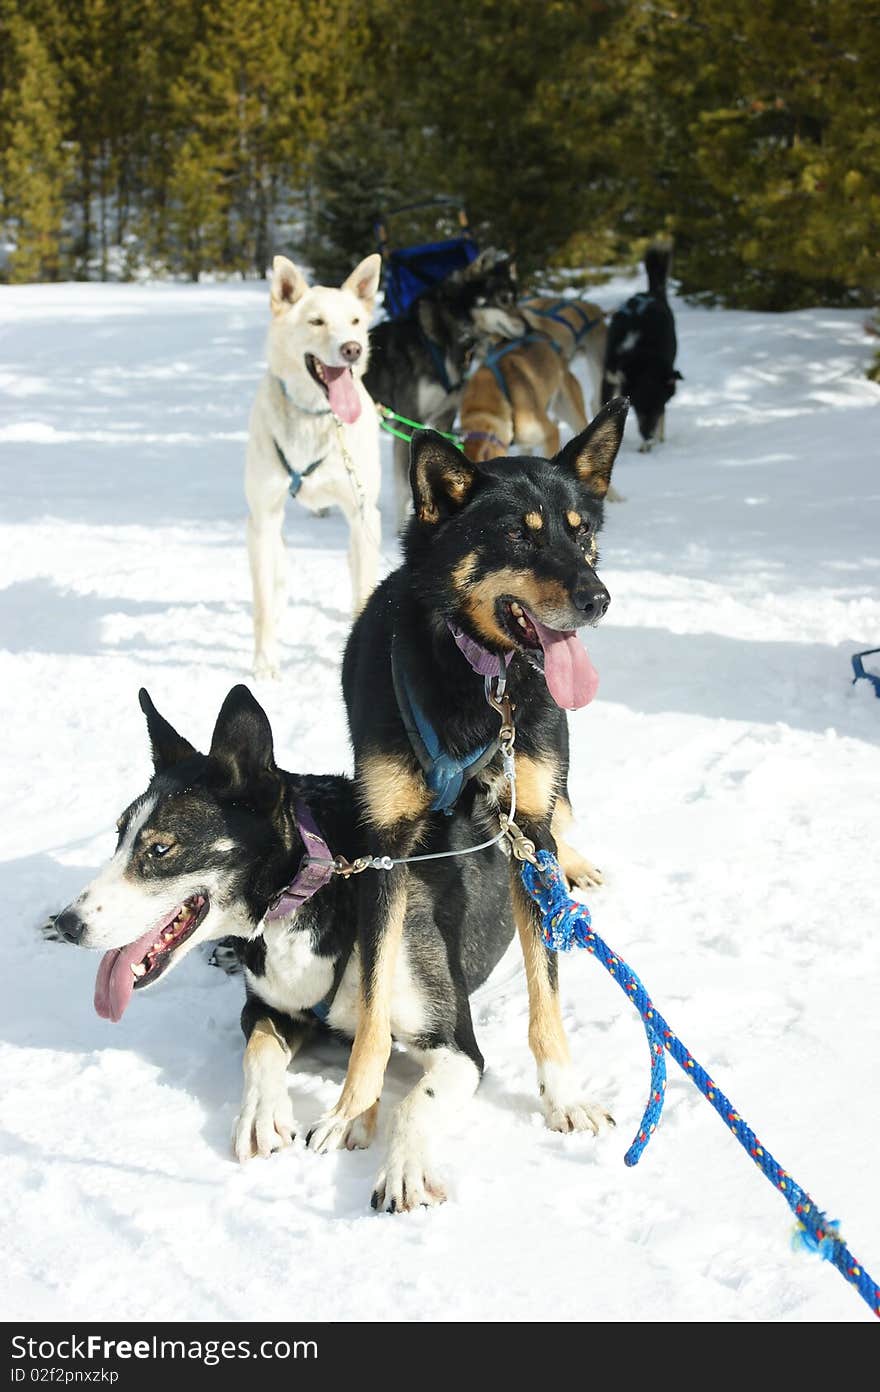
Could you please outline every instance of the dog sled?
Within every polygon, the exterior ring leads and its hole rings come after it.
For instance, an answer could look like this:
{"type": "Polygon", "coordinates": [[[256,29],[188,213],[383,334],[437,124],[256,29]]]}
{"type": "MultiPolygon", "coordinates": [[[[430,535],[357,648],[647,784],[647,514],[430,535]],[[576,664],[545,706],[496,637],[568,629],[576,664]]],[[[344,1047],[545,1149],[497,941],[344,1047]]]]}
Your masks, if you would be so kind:
{"type": "Polygon", "coordinates": [[[384,305],[390,319],[404,318],[419,297],[453,272],[464,268],[477,258],[479,249],[470,231],[467,214],[461,200],[445,196],[437,197],[392,208],[378,215],[374,226],[378,249],[383,258],[384,272],[384,305]],[[436,239],[412,245],[393,246],[392,223],[403,219],[404,215],[410,215],[410,223],[433,221],[436,239]],[[444,223],[457,229],[453,234],[442,237],[438,235],[444,223]]]}

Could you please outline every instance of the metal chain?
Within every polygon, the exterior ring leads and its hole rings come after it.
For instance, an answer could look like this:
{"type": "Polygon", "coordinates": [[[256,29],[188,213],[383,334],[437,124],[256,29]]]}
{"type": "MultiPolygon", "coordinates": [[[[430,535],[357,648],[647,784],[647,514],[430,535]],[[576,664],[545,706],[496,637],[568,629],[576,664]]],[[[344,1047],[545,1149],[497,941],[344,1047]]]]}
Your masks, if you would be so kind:
{"type": "Polygon", "coordinates": [[[380,543],[380,539],[376,534],[374,527],[366,520],[366,504],[363,486],[350,453],[345,439],[343,422],[334,413],[333,420],[337,433],[339,449],[348,475],[359,516],[372,542],[378,547],[380,543]]]}
{"type": "Polygon", "coordinates": [[[401,865],[472,854],[488,849],[503,841],[508,843],[510,852],[518,861],[527,860],[533,864],[537,863],[534,843],[525,836],[514,820],[516,809],[515,729],[512,702],[506,692],[506,676],[485,679],[485,693],[487,702],[500,716],[499,746],[502,762],[502,772],[510,791],[510,808],[508,814],[498,812],[500,829],[495,836],[476,845],[457,850],[431,853],[395,858],[387,856],[361,856],[350,862],[340,856],[331,862],[314,860],[310,863],[331,866],[334,872],[344,878],[359,874],[368,869],[390,871],[401,865]]]}

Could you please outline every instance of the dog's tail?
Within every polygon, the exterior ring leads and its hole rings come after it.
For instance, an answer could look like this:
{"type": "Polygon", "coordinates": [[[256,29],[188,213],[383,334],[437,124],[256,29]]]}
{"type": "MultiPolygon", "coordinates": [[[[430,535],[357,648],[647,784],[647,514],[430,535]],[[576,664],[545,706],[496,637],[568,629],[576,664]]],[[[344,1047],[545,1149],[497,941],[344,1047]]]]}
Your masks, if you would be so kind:
{"type": "Polygon", "coordinates": [[[656,242],[649,247],[645,255],[644,263],[647,274],[649,294],[665,297],[672,256],[672,245],[667,242],[656,242]]]}

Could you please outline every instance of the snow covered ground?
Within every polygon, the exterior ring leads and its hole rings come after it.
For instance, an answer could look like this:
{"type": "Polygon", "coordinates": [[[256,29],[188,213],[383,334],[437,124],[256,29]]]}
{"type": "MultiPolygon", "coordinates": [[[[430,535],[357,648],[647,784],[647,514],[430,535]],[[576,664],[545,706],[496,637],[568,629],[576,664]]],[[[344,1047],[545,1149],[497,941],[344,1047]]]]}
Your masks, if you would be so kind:
{"type": "MultiPolygon", "coordinates": [[[[636,1170],[622,1164],[648,1090],[648,1056],[640,1021],[600,965],[584,955],[561,966],[566,1021],[584,1083],[616,1114],[618,1129],[600,1140],[549,1134],[538,1116],[519,954],[511,952],[475,1002],[488,1071],[477,1099],[443,1150],[453,1196],[443,1210],[377,1217],[367,1207],[377,1152],[319,1156],[296,1147],[240,1170],[228,1151],[240,1084],[240,985],[195,955],[113,1026],[97,1018],[90,1003],[98,957],[40,939],[38,923],[74,896],[112,848],[115,816],[146,784],[149,768],[138,686],[196,743],[205,744],[224,693],[248,674],[252,641],[241,477],[246,420],[261,361],[268,298],[261,286],[63,286],[0,290],[0,711],[4,756],[0,889],[6,908],[0,1059],[4,1266],[0,1296],[6,1318],[689,1321],[858,1321],[871,1313],[830,1266],[790,1250],[791,1214],[673,1062],[664,1121],[636,1170]]],[[[880,1277],[876,993],[880,986],[877,873],[880,706],[867,683],[850,686],[850,653],[880,643],[879,390],[862,377],[871,349],[859,313],[820,309],[778,317],[677,307],[683,385],[669,412],[666,448],[643,457],[631,422],[615,479],[628,501],[608,510],[602,573],[614,602],[590,649],[603,681],[597,702],[571,719],[578,842],[608,875],[591,902],[597,930],[634,965],[667,1018],[783,1165],[836,1218],[855,1253],[880,1277]]],[[[311,771],[350,768],[338,670],[348,619],[342,518],[313,519],[290,505],[287,529],[293,580],[282,683],[253,687],[271,716],[281,765],[311,771]]],[[[303,1058],[289,1082],[302,1131],[335,1097],[347,1060],[330,1044],[303,1058]]],[[[386,1091],[396,1100],[415,1076],[411,1060],[395,1054],[386,1091]]],[[[637,282],[617,281],[596,296],[610,308],[637,282]]]]}

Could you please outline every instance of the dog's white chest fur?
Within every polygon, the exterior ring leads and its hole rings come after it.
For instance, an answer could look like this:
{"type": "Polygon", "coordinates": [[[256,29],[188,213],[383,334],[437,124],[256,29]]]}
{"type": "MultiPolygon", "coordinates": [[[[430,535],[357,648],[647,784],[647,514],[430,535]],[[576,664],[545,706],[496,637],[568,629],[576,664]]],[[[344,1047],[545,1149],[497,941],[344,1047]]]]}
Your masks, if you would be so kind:
{"type": "MultiPolygon", "coordinates": [[[[266,957],[263,974],[258,976],[245,969],[245,975],[254,994],[274,1008],[290,1014],[308,1010],[326,999],[332,989],[335,963],[314,953],[308,931],[292,931],[282,922],[265,924],[266,957]]],[[[423,1035],[429,1023],[429,1008],[412,972],[406,946],[404,942],[400,948],[393,978],[391,1008],[393,1034],[403,1041],[423,1035]]],[[[334,997],[328,1016],[328,1024],[345,1034],[353,1037],[358,1021],[361,987],[360,959],[356,946],[352,952],[334,997]]]]}
{"type": "Polygon", "coordinates": [[[313,951],[309,932],[289,931],[284,921],[265,924],[266,957],[263,975],[257,977],[246,970],[248,982],[257,995],[268,1004],[282,1011],[293,1013],[308,1009],[325,999],[331,989],[335,965],[330,959],[317,956],[313,951]]]}

